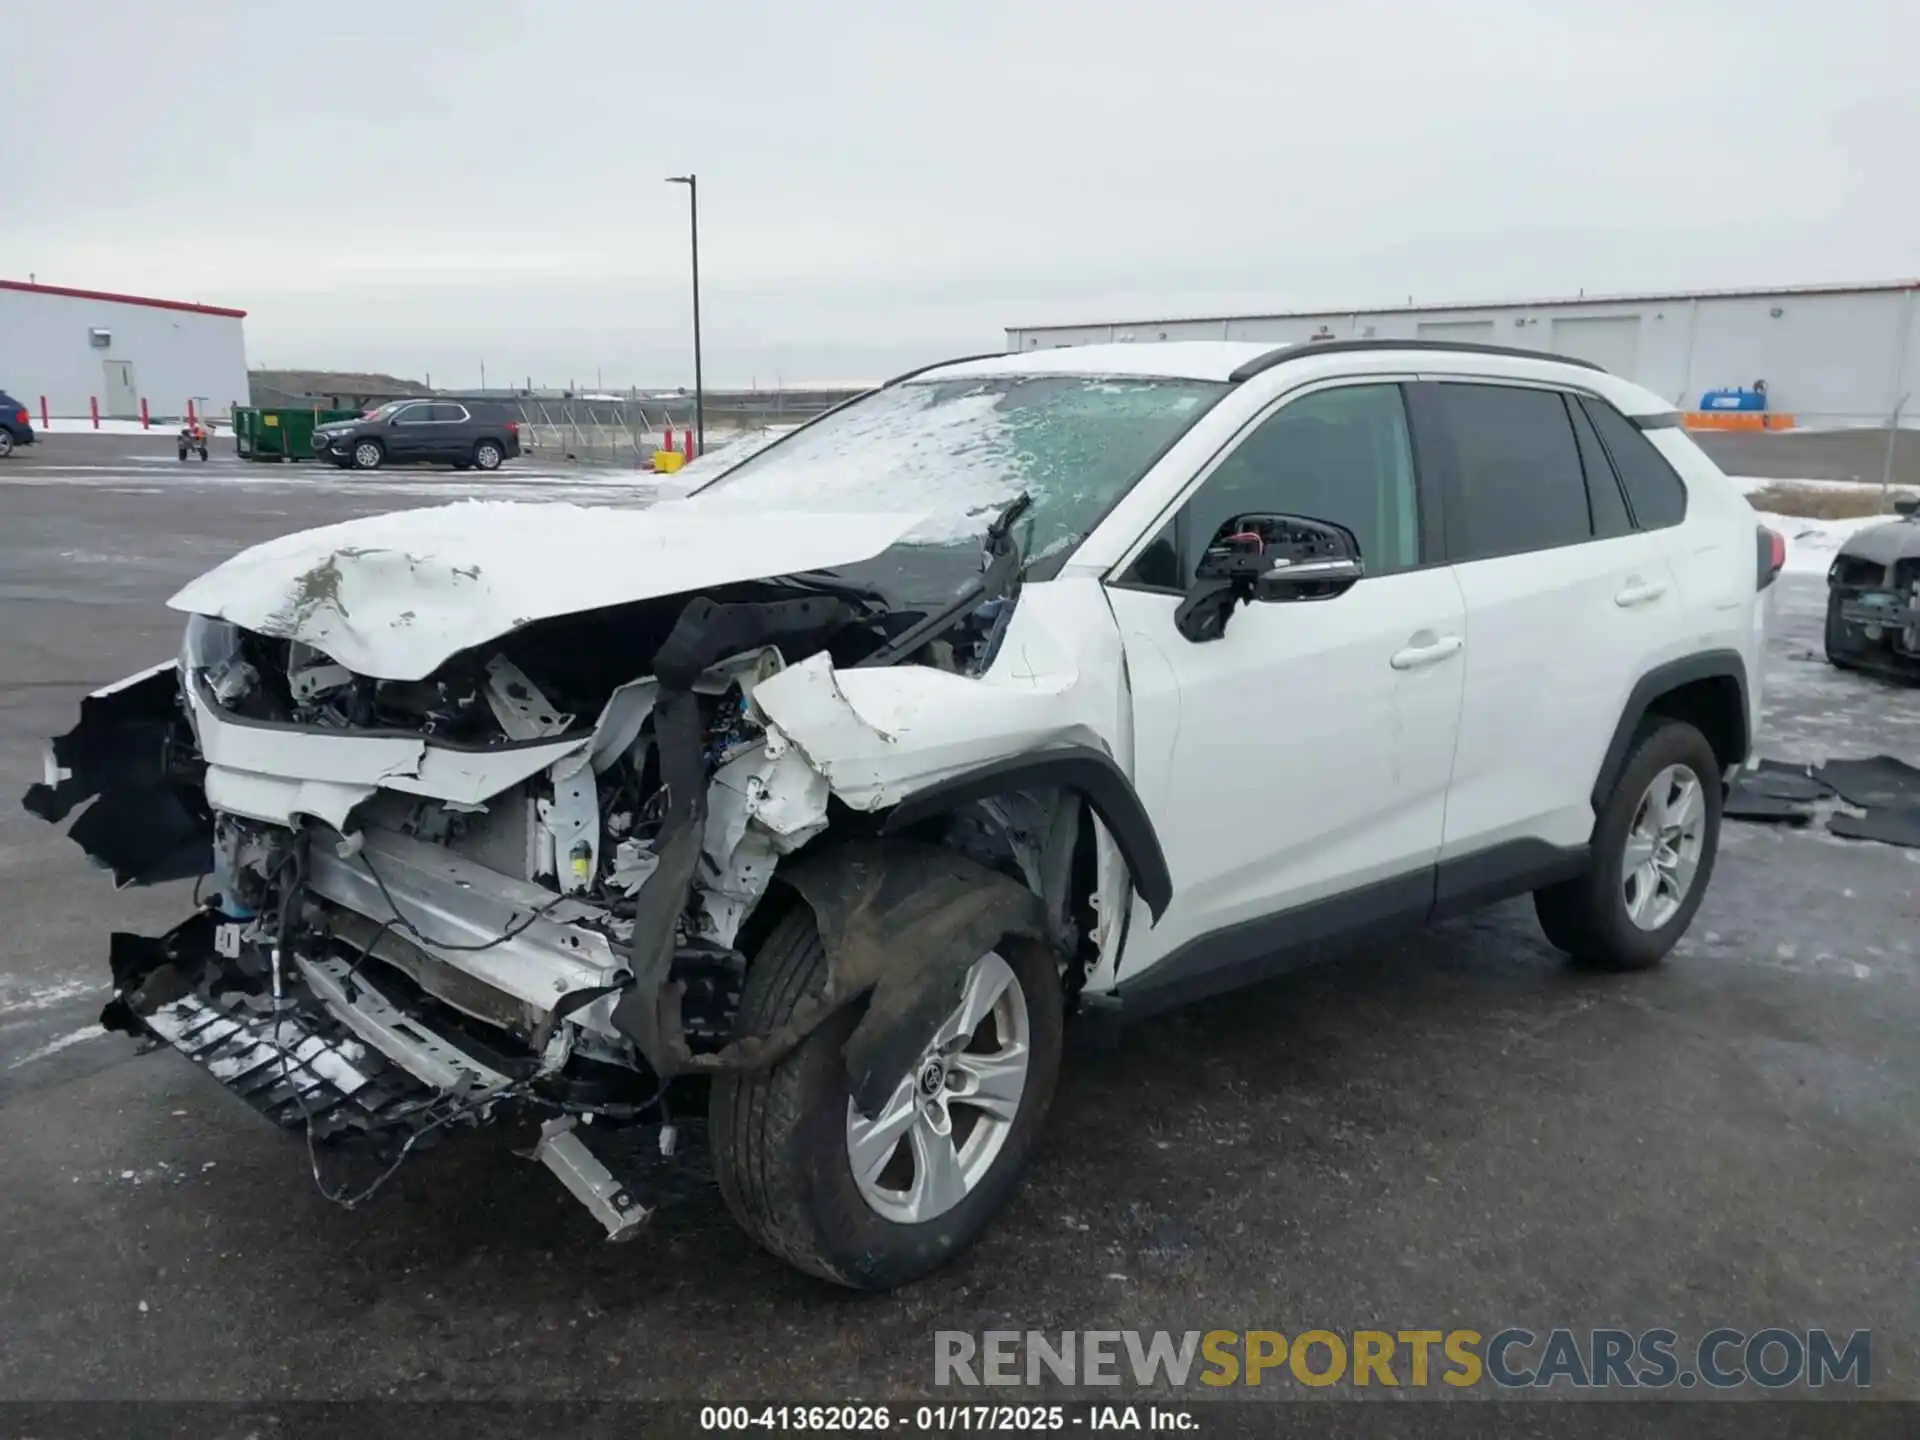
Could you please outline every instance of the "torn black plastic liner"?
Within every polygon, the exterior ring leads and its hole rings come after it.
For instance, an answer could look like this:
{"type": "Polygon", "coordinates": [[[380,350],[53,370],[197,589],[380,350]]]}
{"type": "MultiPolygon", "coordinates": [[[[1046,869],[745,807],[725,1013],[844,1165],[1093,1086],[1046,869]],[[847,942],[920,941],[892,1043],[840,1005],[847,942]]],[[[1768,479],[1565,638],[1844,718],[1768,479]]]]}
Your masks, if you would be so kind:
{"type": "Polygon", "coordinates": [[[111,870],[118,886],[159,883],[204,875],[213,867],[212,817],[205,807],[201,775],[191,730],[180,707],[178,671],[170,663],[125,683],[84,697],[76,727],[49,743],[48,781],[30,786],[20,802],[29,813],[55,824],[92,799],[69,830],[70,838],[98,863],[111,870]]]}

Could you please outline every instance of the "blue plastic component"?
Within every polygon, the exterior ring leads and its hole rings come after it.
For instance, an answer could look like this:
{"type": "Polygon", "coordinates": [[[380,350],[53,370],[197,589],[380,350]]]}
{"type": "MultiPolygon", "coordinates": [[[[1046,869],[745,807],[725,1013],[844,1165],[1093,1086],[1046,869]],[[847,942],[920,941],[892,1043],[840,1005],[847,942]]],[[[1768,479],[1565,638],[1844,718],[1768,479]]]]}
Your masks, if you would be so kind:
{"type": "Polygon", "coordinates": [[[1703,411],[1740,411],[1755,412],[1768,410],[1766,392],[1748,388],[1719,388],[1707,391],[1702,395],[1699,408],[1703,411]]]}

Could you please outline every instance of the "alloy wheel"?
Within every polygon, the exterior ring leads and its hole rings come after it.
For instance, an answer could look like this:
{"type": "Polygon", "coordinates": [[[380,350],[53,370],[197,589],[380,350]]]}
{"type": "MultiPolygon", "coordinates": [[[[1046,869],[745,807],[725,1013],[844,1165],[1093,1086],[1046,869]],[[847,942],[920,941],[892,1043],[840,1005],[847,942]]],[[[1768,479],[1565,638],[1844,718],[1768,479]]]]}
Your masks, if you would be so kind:
{"type": "Polygon", "coordinates": [[[1622,893],[1628,915],[1635,926],[1643,930],[1659,930],[1671,921],[1687,899],[1700,863],[1706,826],[1706,801],[1700,778],[1689,766],[1678,763],[1658,773],[1638,804],[1625,843],[1622,868],[1622,893]]]}
{"type": "Polygon", "coordinates": [[[997,952],[988,952],[969,969],[960,1001],[917,1064],[903,1077],[877,1115],[868,1119],[849,1099],[846,1126],[849,1163],[860,1195],[876,1213],[897,1223],[919,1225],[958,1206],[983,1181],[1011,1134],[1027,1084],[1032,1051],[1027,1002],[1016,974],[997,952]]]}

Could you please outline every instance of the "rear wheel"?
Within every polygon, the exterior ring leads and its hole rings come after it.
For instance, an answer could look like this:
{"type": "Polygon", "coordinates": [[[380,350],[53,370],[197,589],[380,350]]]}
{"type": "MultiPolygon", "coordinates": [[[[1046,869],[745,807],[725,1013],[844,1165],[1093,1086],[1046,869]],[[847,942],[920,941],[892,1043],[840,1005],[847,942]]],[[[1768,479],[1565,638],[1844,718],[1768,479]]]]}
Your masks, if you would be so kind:
{"type": "Polygon", "coordinates": [[[1535,893],[1536,914],[1549,940],[1583,966],[1618,971],[1648,969],[1659,962],[1688,928],[1709,884],[1717,849],[1723,799],[1719,765],[1712,747],[1698,729],[1681,721],[1655,719],[1643,726],[1612,793],[1603,806],[1594,831],[1591,869],[1584,875],[1535,893]]]}
{"type": "Polygon", "coordinates": [[[379,468],[385,458],[384,447],[377,440],[362,440],[355,445],[353,452],[353,462],[356,468],[370,470],[379,468]]]}
{"type": "MultiPolygon", "coordinates": [[[[1010,943],[978,958],[968,971],[961,1002],[873,1116],[863,1115],[854,1103],[841,1049],[859,1018],[856,1009],[838,1013],[772,1069],[722,1078],[711,1088],[710,1121],[717,1178],[731,1213],[759,1245],[802,1270],[853,1288],[890,1290],[936,1270],[973,1244],[1010,1196],[1043,1124],[1059,1069],[1063,1012],[1060,982],[1044,946],[1010,943]]],[[[737,1021],[740,1033],[767,1033],[824,984],[828,963],[810,910],[801,904],[777,923],[752,960],[737,1021]]]]}
{"type": "Polygon", "coordinates": [[[11,455],[14,447],[14,439],[10,431],[0,427],[0,458],[5,458],[11,455]]]}
{"type": "Polygon", "coordinates": [[[481,440],[475,446],[473,454],[473,464],[482,471],[493,471],[499,468],[504,457],[501,448],[496,441],[489,440],[481,440]]]}

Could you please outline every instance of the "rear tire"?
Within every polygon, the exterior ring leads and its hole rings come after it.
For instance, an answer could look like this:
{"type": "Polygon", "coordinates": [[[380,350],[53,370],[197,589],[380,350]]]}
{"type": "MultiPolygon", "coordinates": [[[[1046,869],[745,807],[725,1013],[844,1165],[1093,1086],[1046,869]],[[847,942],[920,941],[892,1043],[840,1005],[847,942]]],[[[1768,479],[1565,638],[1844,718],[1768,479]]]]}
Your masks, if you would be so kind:
{"type": "Polygon", "coordinates": [[[497,442],[484,439],[476,443],[473,454],[473,465],[482,471],[489,472],[499,469],[504,457],[504,452],[497,442]]]}
{"type": "Polygon", "coordinates": [[[14,439],[10,432],[0,428],[0,459],[9,458],[14,448],[14,439]]]}
{"type": "MultiPolygon", "coordinates": [[[[882,1215],[854,1175],[849,1143],[854,1120],[842,1048],[864,1007],[853,1007],[836,1014],[769,1071],[721,1076],[710,1093],[710,1130],[717,1179],[729,1210],[748,1235],[773,1255],[810,1274],[856,1289],[890,1291],[947,1264],[976,1240],[1015,1190],[1050,1104],[1062,1048],[1063,1001],[1059,979],[1044,946],[1008,943],[998,950],[1025,1010],[1026,1072],[1010,1122],[959,1199],[917,1224],[882,1215]]],[[[788,1019],[802,998],[824,986],[828,961],[810,908],[798,903],[768,932],[749,968],[736,1025],[738,1034],[765,1033],[788,1019]]],[[[963,1158],[974,1143],[960,1117],[948,1122],[957,1151],[963,1158]]],[[[919,1168],[905,1128],[894,1159],[906,1153],[908,1170],[919,1168]]],[[[965,1076],[953,1092],[955,1116],[966,1115],[965,1076]]],[[[902,1080],[904,1088],[922,1071],[919,1065],[902,1080]]],[[[993,1018],[994,1043],[1005,1046],[993,1018]]],[[[964,1070],[964,1051],[953,1067],[964,1070]]]]}
{"type": "Polygon", "coordinates": [[[1719,763],[1709,742],[1695,726],[1651,716],[1637,735],[1625,765],[1595,824],[1589,872],[1535,893],[1536,915],[1550,942],[1582,967],[1612,971],[1640,971],[1658,964],[1688,928],[1709,885],[1716,856],[1724,795],[1719,763]],[[1689,777],[1697,792],[1698,830],[1692,843],[1659,839],[1670,828],[1657,822],[1656,810],[1671,803],[1689,777]],[[1686,884],[1676,896],[1673,878],[1684,868],[1686,884]],[[1662,854],[1676,858],[1671,868],[1659,861],[1662,854]]]}

